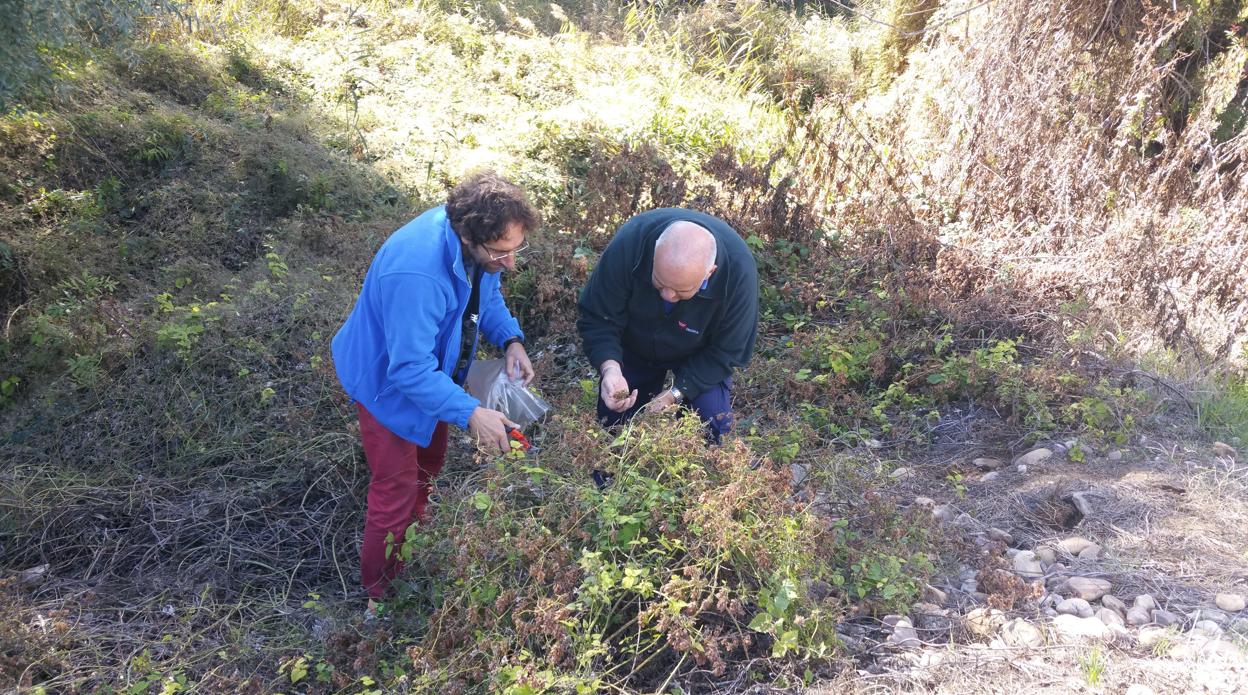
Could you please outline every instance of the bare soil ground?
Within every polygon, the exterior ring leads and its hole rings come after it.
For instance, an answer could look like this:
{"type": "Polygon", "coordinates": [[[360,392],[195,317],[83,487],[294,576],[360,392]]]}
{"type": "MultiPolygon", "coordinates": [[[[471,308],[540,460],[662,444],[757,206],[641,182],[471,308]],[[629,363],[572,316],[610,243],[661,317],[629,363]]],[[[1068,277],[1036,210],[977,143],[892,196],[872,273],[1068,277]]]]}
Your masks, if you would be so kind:
{"type": "MultiPolygon", "coordinates": [[[[962,579],[955,575],[933,583],[947,596],[948,620],[917,614],[921,646],[901,650],[881,634],[859,633],[859,663],[853,671],[810,692],[1055,693],[1248,693],[1248,614],[1219,611],[1214,605],[1217,593],[1248,595],[1248,464],[1181,424],[1173,422],[1133,438],[1131,444],[1102,451],[1085,451],[1085,461],[1074,461],[1061,443],[1045,443],[1056,455],[1021,472],[1011,462],[1025,450],[1012,450],[1010,441],[993,444],[949,443],[922,464],[903,462],[910,473],[903,474],[892,492],[903,497],[928,497],[938,505],[949,504],[959,516],[949,526],[971,541],[994,527],[1011,535],[1010,549],[1031,550],[1078,535],[1101,547],[1096,558],[1059,557],[1067,574],[1109,580],[1112,594],[1130,606],[1137,595],[1149,594],[1161,608],[1178,615],[1179,622],[1169,627],[1131,626],[1108,639],[1078,639],[1063,634],[1040,606],[1053,605],[1030,597],[985,620],[983,599],[962,590],[962,579]],[[1040,640],[1031,646],[1012,646],[1002,639],[1000,623],[1019,617],[1039,628],[1040,640]],[[969,463],[982,456],[1003,461],[997,476],[988,475],[969,463]],[[1196,621],[1213,618],[1220,625],[1220,640],[1193,628],[1196,621]],[[962,471],[965,490],[960,496],[948,476],[962,471]],[[1071,501],[1078,492],[1089,514],[1082,515],[1071,501]]],[[[1049,565],[1044,578],[1032,585],[1037,595],[1072,595],[1061,586],[1063,568],[1049,565]]],[[[985,556],[998,556],[997,566],[1009,568],[1008,547],[979,538],[985,556]]]]}

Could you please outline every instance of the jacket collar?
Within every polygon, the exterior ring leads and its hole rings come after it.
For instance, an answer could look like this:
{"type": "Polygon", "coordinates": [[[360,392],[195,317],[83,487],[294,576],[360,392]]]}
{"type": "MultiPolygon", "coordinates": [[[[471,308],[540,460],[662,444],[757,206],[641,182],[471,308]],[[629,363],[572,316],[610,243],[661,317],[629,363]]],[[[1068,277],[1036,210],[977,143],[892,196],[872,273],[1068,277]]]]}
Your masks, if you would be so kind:
{"type": "Polygon", "coordinates": [[[449,219],[445,215],[445,209],[443,205],[443,238],[445,250],[445,257],[452,269],[453,275],[465,285],[469,284],[468,277],[463,256],[463,246],[461,240],[452,228],[449,219]]]}

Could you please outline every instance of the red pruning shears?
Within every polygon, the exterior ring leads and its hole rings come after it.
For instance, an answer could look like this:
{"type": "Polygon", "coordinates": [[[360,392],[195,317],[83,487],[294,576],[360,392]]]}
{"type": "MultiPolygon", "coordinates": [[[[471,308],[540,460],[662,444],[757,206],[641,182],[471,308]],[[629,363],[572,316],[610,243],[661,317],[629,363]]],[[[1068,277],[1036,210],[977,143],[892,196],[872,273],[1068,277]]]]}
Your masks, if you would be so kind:
{"type": "Polygon", "coordinates": [[[519,448],[526,453],[532,449],[532,446],[523,433],[517,428],[513,428],[509,430],[509,438],[513,441],[519,443],[519,448]]]}

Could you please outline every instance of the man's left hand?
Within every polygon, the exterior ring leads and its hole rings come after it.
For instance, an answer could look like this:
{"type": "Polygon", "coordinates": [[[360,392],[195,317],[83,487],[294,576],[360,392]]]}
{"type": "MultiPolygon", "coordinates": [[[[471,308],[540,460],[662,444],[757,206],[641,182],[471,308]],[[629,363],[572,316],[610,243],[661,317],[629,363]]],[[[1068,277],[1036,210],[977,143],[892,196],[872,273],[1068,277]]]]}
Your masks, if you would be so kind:
{"type": "Polygon", "coordinates": [[[653,412],[666,412],[673,409],[679,405],[676,402],[675,397],[669,388],[657,396],[648,404],[647,409],[653,412]]]}
{"type": "Polygon", "coordinates": [[[534,371],[530,360],[522,343],[516,342],[508,346],[505,352],[506,372],[510,378],[521,380],[525,387],[534,379],[534,371]]]}

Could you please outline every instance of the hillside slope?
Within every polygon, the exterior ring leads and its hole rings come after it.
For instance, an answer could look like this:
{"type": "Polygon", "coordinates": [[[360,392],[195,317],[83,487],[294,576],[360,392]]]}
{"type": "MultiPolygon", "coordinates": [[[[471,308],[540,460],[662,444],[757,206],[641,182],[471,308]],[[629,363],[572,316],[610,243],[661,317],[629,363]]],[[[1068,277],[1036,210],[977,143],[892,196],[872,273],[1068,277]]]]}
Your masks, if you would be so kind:
{"type": "MultiPolygon", "coordinates": [[[[991,265],[1009,187],[976,189],[983,208],[971,222],[948,209],[956,183],[916,163],[949,120],[939,104],[923,125],[920,96],[959,92],[924,66],[937,65],[960,20],[992,28],[995,16],[928,1],[863,4],[893,27],[845,14],[797,17],[769,4],[639,5],[259,2],[193,2],[199,22],[156,21],[131,49],[67,54],[57,87],[0,120],[0,565],[0,686],[54,692],[783,692],[811,688],[965,692],[1023,688],[1117,692],[1137,683],[1161,692],[1232,692],[1246,682],[1244,613],[1214,607],[1217,594],[1246,594],[1248,484],[1238,437],[1248,433],[1248,393],[1225,362],[1198,372],[1219,388],[1203,392],[1154,368],[1184,363],[1164,353],[1142,368],[1137,346],[1154,328],[1123,323],[1069,274],[1037,284],[1029,263],[991,265]],[[334,377],[327,343],[350,308],[372,253],[393,229],[439,200],[464,173],[488,165],[521,182],[546,216],[530,261],[506,278],[506,297],[531,336],[540,389],[557,411],[530,434],[541,452],[528,459],[485,457],[457,434],[429,526],[409,539],[408,588],[379,623],[363,623],[357,565],[366,476],[353,410],[334,377]],[[737,379],[738,438],[720,450],[703,448],[689,419],[648,418],[614,437],[592,422],[595,383],[572,330],[576,294],[615,228],[635,211],[680,204],[721,215],[739,230],[759,259],[763,313],[756,359],[737,379]],[[1117,631],[1107,615],[1087,643],[1052,620],[1074,577],[1105,579],[1127,604],[1146,593],[1167,613],[1117,631]],[[1098,544],[1098,553],[1065,557],[1049,549],[1075,535],[1098,544]],[[586,475],[594,467],[615,473],[614,486],[599,491],[586,475]]],[[[1219,4],[1206,31],[1233,16],[1219,4]]]]}

